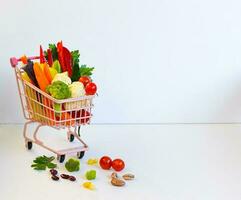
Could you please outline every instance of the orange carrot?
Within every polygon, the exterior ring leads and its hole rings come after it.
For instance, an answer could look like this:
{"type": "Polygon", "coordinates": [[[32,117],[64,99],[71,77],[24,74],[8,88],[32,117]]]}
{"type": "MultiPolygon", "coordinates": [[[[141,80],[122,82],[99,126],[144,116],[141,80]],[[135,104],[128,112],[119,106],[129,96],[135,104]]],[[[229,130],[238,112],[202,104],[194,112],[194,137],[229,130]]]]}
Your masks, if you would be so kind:
{"type": "Polygon", "coordinates": [[[61,123],[64,125],[65,125],[69,126],[74,125],[75,121],[74,123],[74,119],[72,119],[71,115],[67,112],[62,112],[61,115],[61,120],[65,120],[65,121],[61,123]]]}
{"type": "Polygon", "coordinates": [[[42,91],[45,91],[47,86],[50,84],[50,83],[46,77],[43,70],[41,68],[40,64],[37,62],[35,62],[33,67],[36,78],[39,86],[42,91]]]}
{"type": "Polygon", "coordinates": [[[23,64],[27,64],[28,63],[26,55],[24,55],[20,58],[23,64]]]}
{"type": "Polygon", "coordinates": [[[46,77],[51,84],[52,81],[52,77],[49,69],[49,65],[46,63],[44,63],[44,73],[46,77]]]}

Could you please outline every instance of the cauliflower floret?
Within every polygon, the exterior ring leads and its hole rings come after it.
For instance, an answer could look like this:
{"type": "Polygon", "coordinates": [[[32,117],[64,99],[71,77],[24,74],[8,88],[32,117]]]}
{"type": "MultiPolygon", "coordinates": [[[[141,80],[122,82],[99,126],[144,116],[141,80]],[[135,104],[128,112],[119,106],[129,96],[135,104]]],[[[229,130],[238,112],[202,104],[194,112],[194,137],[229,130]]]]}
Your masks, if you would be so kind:
{"type": "MultiPolygon", "coordinates": [[[[85,95],[85,89],[83,83],[82,83],[78,81],[76,81],[69,85],[69,89],[71,92],[71,97],[74,98],[80,97],[85,95]]],[[[87,102],[85,101],[87,100],[80,100],[82,101],[70,102],[65,104],[65,109],[67,110],[80,109],[85,106],[87,102]]]]}
{"type": "Polygon", "coordinates": [[[68,75],[68,72],[62,72],[64,73],[59,73],[55,75],[53,81],[52,79],[52,83],[56,81],[61,81],[68,85],[72,84],[71,83],[71,80],[68,75]]]}
{"type": "Polygon", "coordinates": [[[78,81],[76,81],[69,85],[69,88],[71,92],[71,97],[74,98],[80,97],[85,95],[85,91],[83,83],[82,83],[78,81]]]}

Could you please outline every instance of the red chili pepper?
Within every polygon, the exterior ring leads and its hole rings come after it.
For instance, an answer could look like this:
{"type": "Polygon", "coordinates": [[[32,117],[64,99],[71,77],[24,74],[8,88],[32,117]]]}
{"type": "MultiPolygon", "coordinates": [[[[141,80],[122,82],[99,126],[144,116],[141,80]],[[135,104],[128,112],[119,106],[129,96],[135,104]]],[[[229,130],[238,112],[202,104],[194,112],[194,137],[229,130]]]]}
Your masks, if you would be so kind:
{"type": "Polygon", "coordinates": [[[70,51],[65,47],[63,47],[63,55],[65,66],[67,69],[69,77],[72,77],[72,57],[70,51]]]}
{"type": "Polygon", "coordinates": [[[63,54],[63,46],[62,41],[60,42],[58,42],[57,45],[58,58],[61,66],[62,72],[63,72],[67,71],[67,67],[65,65],[63,54]]]}
{"type": "Polygon", "coordinates": [[[40,63],[45,63],[45,59],[42,47],[40,44],[40,63]]]}
{"type": "Polygon", "coordinates": [[[48,63],[50,67],[52,66],[53,62],[52,54],[51,49],[49,49],[47,50],[48,56],[48,63]]]}

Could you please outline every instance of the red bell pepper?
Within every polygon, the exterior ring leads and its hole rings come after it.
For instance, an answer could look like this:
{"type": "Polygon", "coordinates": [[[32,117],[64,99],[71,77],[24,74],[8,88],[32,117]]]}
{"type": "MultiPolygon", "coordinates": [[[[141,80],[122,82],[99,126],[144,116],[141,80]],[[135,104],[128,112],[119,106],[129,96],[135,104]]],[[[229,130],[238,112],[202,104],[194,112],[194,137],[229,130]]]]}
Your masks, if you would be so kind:
{"type": "Polygon", "coordinates": [[[58,42],[57,45],[58,58],[61,66],[62,72],[63,72],[67,71],[67,67],[65,65],[64,59],[63,55],[64,57],[63,52],[63,46],[62,41],[60,42],[58,42]]]}
{"type": "Polygon", "coordinates": [[[40,63],[45,63],[45,59],[42,47],[40,44],[40,63]]]}
{"type": "Polygon", "coordinates": [[[69,77],[72,77],[72,57],[70,51],[65,47],[63,47],[63,55],[65,66],[67,69],[69,77]]]}
{"type": "Polygon", "coordinates": [[[52,54],[51,49],[49,49],[47,50],[48,56],[48,63],[50,67],[52,66],[53,62],[52,54]]]}

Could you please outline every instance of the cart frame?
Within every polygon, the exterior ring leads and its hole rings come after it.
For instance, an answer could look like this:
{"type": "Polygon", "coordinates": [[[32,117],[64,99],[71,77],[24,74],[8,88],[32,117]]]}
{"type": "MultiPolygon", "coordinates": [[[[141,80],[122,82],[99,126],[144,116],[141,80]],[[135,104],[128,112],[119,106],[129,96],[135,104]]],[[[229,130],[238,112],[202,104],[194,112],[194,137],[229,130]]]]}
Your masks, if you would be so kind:
{"type": "MultiPolygon", "coordinates": [[[[21,60],[21,58],[18,59],[13,56],[10,60],[11,65],[14,69],[18,90],[21,102],[21,105],[24,117],[27,120],[24,125],[23,131],[23,135],[25,142],[26,148],[30,150],[32,147],[32,142],[48,150],[57,155],[58,162],[63,162],[66,154],[77,154],[77,157],[81,159],[84,155],[86,150],[88,150],[88,146],[80,137],[80,132],[81,126],[89,124],[92,116],[91,111],[93,106],[92,101],[95,95],[90,95],[77,98],[73,98],[58,100],[47,94],[31,83],[23,79],[22,75],[23,71],[18,64],[21,60]],[[67,128],[67,138],[71,143],[75,138],[79,141],[81,145],[77,147],[57,150],[45,145],[43,141],[38,138],[39,129],[44,126],[47,126],[56,129],[62,129],[67,128]],[[32,137],[28,136],[28,126],[31,124],[37,124],[37,125],[32,135],[32,137]]],[[[34,60],[39,59],[38,55],[33,57],[28,57],[28,60],[34,60]]]]}

